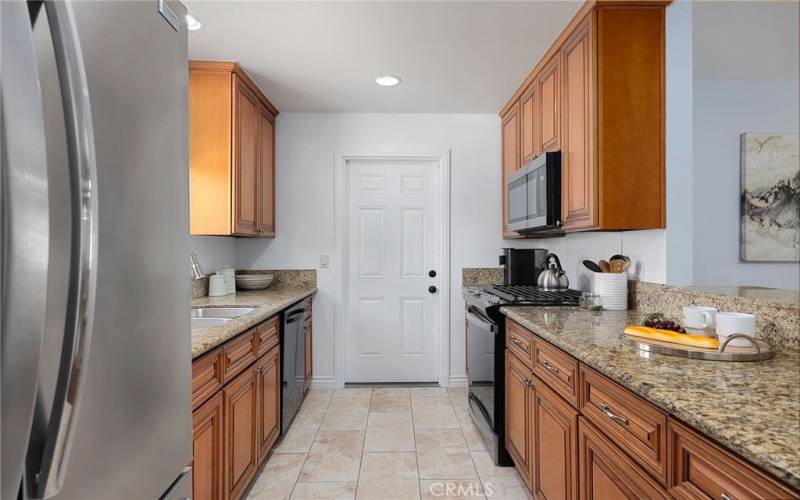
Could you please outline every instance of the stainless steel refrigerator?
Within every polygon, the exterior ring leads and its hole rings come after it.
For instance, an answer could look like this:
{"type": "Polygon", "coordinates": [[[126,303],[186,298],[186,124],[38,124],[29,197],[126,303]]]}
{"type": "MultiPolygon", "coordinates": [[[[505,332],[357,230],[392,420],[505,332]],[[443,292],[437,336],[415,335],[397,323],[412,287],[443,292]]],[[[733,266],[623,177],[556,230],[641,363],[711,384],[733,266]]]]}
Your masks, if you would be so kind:
{"type": "Polygon", "coordinates": [[[179,2],[142,1],[46,2],[0,1],[0,205],[2,209],[2,267],[0,370],[1,374],[0,498],[123,499],[185,498],[191,496],[191,385],[188,205],[187,38],[184,8],[179,2]]]}

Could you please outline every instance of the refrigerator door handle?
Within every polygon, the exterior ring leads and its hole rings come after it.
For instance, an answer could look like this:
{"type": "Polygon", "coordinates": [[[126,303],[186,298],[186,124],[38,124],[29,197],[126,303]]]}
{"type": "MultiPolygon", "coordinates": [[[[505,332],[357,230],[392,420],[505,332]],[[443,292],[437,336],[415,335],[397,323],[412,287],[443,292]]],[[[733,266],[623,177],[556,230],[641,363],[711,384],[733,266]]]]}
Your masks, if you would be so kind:
{"type": "Polygon", "coordinates": [[[97,176],[93,126],[86,73],[71,4],[66,2],[44,2],[52,38],[64,112],[70,175],[71,225],[69,287],[63,345],[52,411],[40,463],[40,470],[34,477],[36,485],[35,495],[39,498],[48,498],[60,492],[68,465],[71,445],[74,437],[88,364],[93,324],[98,258],[98,228],[97,176]]]}
{"type": "Polygon", "coordinates": [[[0,9],[0,169],[0,245],[2,249],[0,268],[0,366],[2,370],[0,437],[2,448],[0,455],[0,498],[18,498],[34,413],[45,326],[47,286],[49,263],[49,192],[43,107],[32,27],[27,4],[23,2],[0,2],[0,9]]]}

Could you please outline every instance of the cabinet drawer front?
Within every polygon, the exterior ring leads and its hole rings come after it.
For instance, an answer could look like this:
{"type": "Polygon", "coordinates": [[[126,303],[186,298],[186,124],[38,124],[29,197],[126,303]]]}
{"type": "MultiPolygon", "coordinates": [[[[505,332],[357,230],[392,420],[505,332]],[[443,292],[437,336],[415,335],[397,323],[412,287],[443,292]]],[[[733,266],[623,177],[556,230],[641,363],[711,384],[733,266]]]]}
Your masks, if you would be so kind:
{"type": "Polygon", "coordinates": [[[668,426],[671,467],[669,485],[669,492],[677,498],[698,499],[712,498],[717,499],[796,499],[800,496],[765,474],[744,462],[682,424],[670,419],[668,426]]]}
{"type": "Polygon", "coordinates": [[[639,499],[644,500],[669,498],[665,490],[649,476],[642,468],[637,465],[614,443],[593,426],[583,417],[579,417],[579,431],[578,442],[580,498],[602,500],[613,498],[639,499]]]}
{"type": "Polygon", "coordinates": [[[544,341],[535,338],[533,353],[533,371],[551,388],[574,406],[578,406],[578,363],[575,359],[544,341]]]}
{"type": "Polygon", "coordinates": [[[656,407],[598,373],[581,365],[580,370],[581,387],[580,392],[580,412],[615,441],[638,463],[663,484],[666,485],[666,433],[667,415],[656,407]]]}
{"type": "Polygon", "coordinates": [[[223,381],[223,372],[222,365],[223,353],[221,349],[218,349],[205,355],[192,363],[192,408],[194,409],[213,395],[222,387],[223,381]]]}
{"type": "Polygon", "coordinates": [[[223,350],[223,379],[226,383],[239,373],[256,359],[257,346],[255,329],[252,329],[224,345],[223,350]]]}
{"type": "Polygon", "coordinates": [[[279,343],[279,316],[275,316],[257,325],[256,330],[258,349],[257,356],[259,357],[268,352],[273,347],[279,343]]]}
{"type": "Polygon", "coordinates": [[[506,325],[506,348],[513,353],[530,368],[532,364],[533,345],[534,347],[533,335],[523,327],[508,319],[506,325]]]}

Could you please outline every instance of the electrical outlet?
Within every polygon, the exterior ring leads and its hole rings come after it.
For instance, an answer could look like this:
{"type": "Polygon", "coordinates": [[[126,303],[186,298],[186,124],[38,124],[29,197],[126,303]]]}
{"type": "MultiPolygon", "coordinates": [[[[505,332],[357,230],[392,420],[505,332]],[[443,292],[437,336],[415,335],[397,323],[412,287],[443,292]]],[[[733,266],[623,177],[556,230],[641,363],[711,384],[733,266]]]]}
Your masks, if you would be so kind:
{"type": "Polygon", "coordinates": [[[319,262],[319,267],[322,269],[327,269],[329,266],[329,256],[324,254],[320,255],[319,262]]]}
{"type": "Polygon", "coordinates": [[[644,255],[628,255],[631,260],[631,265],[629,269],[629,277],[633,280],[642,281],[644,274],[644,255]]]}

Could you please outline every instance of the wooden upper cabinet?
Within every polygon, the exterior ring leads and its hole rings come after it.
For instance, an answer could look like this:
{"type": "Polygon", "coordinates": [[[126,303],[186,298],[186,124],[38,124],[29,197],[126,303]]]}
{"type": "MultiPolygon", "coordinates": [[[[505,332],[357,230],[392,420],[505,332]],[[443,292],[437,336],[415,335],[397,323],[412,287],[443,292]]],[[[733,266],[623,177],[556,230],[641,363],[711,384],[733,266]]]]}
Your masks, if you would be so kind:
{"type": "Polygon", "coordinates": [[[540,103],[540,146],[542,151],[555,151],[560,149],[561,95],[560,54],[556,54],[543,69],[536,82],[540,103]]]}
{"type": "Polygon", "coordinates": [[[261,107],[259,114],[260,158],[258,176],[261,195],[259,202],[257,222],[257,231],[260,236],[275,237],[275,158],[275,133],[274,118],[265,108],[261,107]]]}
{"type": "Polygon", "coordinates": [[[534,82],[523,95],[520,101],[520,134],[521,160],[522,164],[532,159],[541,153],[541,137],[540,132],[541,116],[539,96],[537,89],[538,82],[534,82]]]}
{"type": "MultiPolygon", "coordinates": [[[[633,230],[663,228],[666,224],[665,185],[665,10],[668,0],[629,0],[624,2],[610,1],[586,1],[499,114],[505,119],[521,108],[521,130],[518,153],[522,161],[543,152],[560,150],[562,154],[562,225],[566,232],[593,230],[633,230]]],[[[509,167],[505,159],[507,145],[504,140],[504,173],[509,167]]]]}
{"type": "Polygon", "coordinates": [[[562,148],[562,218],[563,226],[566,230],[591,228],[597,225],[594,160],[594,134],[592,77],[593,77],[593,18],[591,14],[575,31],[566,42],[562,52],[564,71],[564,94],[563,98],[564,110],[564,129],[562,148]]]}
{"type": "Polygon", "coordinates": [[[231,62],[189,61],[190,200],[190,231],[192,235],[275,236],[274,208],[274,181],[275,117],[279,113],[239,65],[231,62]]]}
{"type": "Polygon", "coordinates": [[[241,235],[257,235],[256,221],[257,215],[256,193],[258,189],[257,181],[258,159],[260,153],[258,127],[260,117],[258,100],[242,80],[234,76],[235,81],[234,90],[234,125],[233,142],[235,146],[234,151],[234,197],[235,209],[233,222],[234,226],[234,233],[241,235]]]}
{"type": "Polygon", "coordinates": [[[512,238],[519,237],[518,234],[507,229],[508,217],[508,189],[507,185],[509,176],[520,167],[520,140],[519,142],[520,131],[519,106],[517,105],[509,109],[508,113],[501,117],[502,127],[501,145],[502,149],[502,226],[504,238],[512,238]]]}

